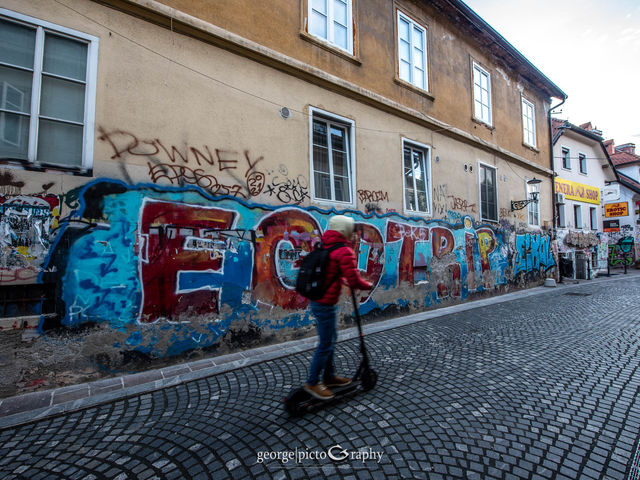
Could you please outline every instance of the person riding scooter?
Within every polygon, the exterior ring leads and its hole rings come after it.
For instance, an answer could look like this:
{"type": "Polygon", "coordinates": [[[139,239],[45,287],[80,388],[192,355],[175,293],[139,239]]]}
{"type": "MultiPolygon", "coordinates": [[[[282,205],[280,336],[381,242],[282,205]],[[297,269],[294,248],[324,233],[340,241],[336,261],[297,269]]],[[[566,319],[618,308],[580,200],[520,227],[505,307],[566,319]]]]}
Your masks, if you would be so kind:
{"type": "Polygon", "coordinates": [[[326,290],[323,296],[315,301],[310,301],[310,309],[316,320],[316,326],[319,337],[319,342],[313,356],[304,390],[314,397],[323,400],[328,400],[334,397],[329,387],[341,387],[351,384],[351,378],[336,376],[334,366],[334,349],[337,338],[337,330],[336,305],[342,292],[343,278],[351,288],[366,290],[373,288],[373,284],[362,278],[358,273],[355,254],[352,243],[354,228],[354,219],[343,215],[335,215],[330,219],[329,228],[321,237],[322,248],[328,249],[338,244],[345,244],[332,250],[329,255],[329,260],[326,269],[325,286],[326,290]],[[323,381],[319,383],[319,375],[323,372],[323,381]]]}

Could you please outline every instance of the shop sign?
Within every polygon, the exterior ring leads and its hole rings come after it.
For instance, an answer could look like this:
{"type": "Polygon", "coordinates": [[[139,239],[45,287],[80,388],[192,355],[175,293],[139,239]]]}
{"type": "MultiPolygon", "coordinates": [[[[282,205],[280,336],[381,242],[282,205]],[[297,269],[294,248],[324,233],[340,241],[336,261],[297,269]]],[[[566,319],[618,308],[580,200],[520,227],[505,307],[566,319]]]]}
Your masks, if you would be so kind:
{"type": "Polygon", "coordinates": [[[621,202],[617,203],[605,204],[605,217],[617,217],[628,216],[628,202],[621,202]]]}
{"type": "Polygon", "coordinates": [[[620,230],[620,220],[604,220],[603,223],[603,228],[604,232],[619,232],[620,230]]]}
{"type": "Polygon", "coordinates": [[[600,204],[600,192],[599,188],[559,178],[555,178],[555,193],[563,193],[566,199],[582,202],[597,204],[600,204]]]}

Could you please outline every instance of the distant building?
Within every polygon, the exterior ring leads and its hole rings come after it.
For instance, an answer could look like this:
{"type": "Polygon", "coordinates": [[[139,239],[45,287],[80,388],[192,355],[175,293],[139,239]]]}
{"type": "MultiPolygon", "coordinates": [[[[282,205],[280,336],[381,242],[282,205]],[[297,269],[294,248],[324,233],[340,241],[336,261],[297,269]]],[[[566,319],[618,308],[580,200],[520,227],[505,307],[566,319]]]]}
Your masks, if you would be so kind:
{"type": "Polygon", "coordinates": [[[635,146],[632,142],[615,147],[614,139],[603,142],[618,174],[618,185],[613,184],[610,186],[611,190],[605,198],[607,220],[616,227],[608,229],[610,243],[614,244],[623,239],[632,239],[634,246],[632,251],[634,262],[640,261],[640,156],[635,153],[635,146]]]}
{"type": "Polygon", "coordinates": [[[607,184],[616,181],[616,175],[603,143],[602,133],[593,128],[590,123],[577,126],[565,120],[553,119],[552,123],[553,133],[555,207],[555,220],[560,272],[565,277],[580,279],[591,278],[599,272],[607,269],[608,242],[604,236],[605,224],[602,194],[607,184]]]}

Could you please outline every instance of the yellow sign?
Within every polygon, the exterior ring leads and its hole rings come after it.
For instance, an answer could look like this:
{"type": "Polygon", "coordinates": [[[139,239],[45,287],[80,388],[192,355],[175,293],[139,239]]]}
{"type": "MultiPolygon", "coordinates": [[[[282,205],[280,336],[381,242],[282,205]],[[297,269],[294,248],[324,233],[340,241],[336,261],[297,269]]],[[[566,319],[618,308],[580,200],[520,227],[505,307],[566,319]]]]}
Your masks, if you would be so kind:
{"type": "Polygon", "coordinates": [[[599,188],[563,179],[557,178],[555,180],[555,193],[560,193],[564,194],[566,199],[583,202],[596,204],[600,204],[600,192],[599,188]]]}
{"type": "Polygon", "coordinates": [[[619,217],[628,215],[628,203],[626,202],[607,204],[604,206],[605,210],[605,217],[619,217]]]}

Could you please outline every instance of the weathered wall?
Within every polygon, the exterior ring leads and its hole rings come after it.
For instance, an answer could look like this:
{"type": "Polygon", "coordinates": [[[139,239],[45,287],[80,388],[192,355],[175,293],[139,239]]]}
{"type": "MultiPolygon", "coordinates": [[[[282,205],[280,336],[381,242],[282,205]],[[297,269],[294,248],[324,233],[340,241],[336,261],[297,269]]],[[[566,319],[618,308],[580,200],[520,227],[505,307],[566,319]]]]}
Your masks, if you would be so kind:
{"type": "MultiPolygon", "coordinates": [[[[358,222],[358,267],[377,287],[361,297],[366,320],[403,311],[416,311],[539,283],[554,264],[546,230],[529,230],[525,210],[510,212],[510,200],[526,198],[523,180],[531,171],[483,148],[454,138],[223,50],[92,2],[69,0],[64,8],[53,2],[5,0],[6,7],[100,37],[93,170],[84,176],[52,170],[25,170],[16,165],[0,168],[0,286],[4,309],[0,323],[0,396],[44,385],[53,386],[142,366],[125,365],[132,358],[183,358],[205,350],[207,355],[314,334],[305,301],[291,290],[300,255],[311,247],[336,211],[310,199],[309,110],[313,106],[355,121],[355,200],[345,211],[358,222]],[[433,213],[413,218],[403,208],[402,143],[405,138],[431,148],[433,213]],[[478,162],[497,167],[499,222],[485,225],[479,221],[478,162]],[[286,121],[277,114],[286,105],[293,114],[286,121]]],[[[541,184],[541,220],[551,219],[550,180],[541,184]]],[[[352,307],[341,303],[341,316],[349,316],[352,307]]]]}
{"type": "MultiPolygon", "coordinates": [[[[288,206],[277,207],[247,202],[231,197],[213,196],[202,188],[161,187],[151,184],[129,185],[121,181],[96,180],[69,194],[65,201],[76,207],[63,221],[42,263],[39,281],[55,283],[58,293],[56,317],[43,317],[38,328],[44,335],[34,341],[68,361],[69,345],[76,345],[75,365],[105,364],[113,368],[121,368],[122,352],[136,352],[156,357],[166,357],[208,347],[239,348],[309,334],[312,321],[305,309],[307,301],[295,293],[293,286],[300,256],[314,246],[334,211],[288,206]],[[229,336],[239,339],[231,346],[223,341],[229,336]]],[[[360,296],[362,314],[421,310],[447,302],[465,300],[541,280],[554,264],[548,236],[537,234],[516,234],[486,225],[479,225],[466,215],[458,223],[412,219],[393,214],[380,215],[346,211],[356,219],[358,266],[363,276],[377,285],[372,293],[364,292],[360,296]]],[[[28,367],[43,374],[39,367],[54,363],[51,357],[40,363],[35,356],[28,367]]],[[[350,315],[351,307],[342,305],[341,314],[350,315]]]]}

